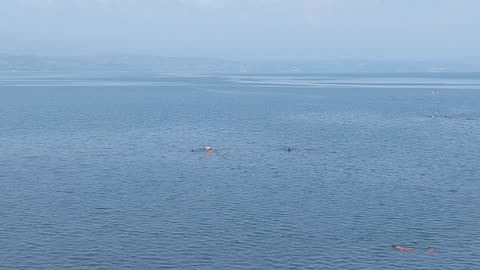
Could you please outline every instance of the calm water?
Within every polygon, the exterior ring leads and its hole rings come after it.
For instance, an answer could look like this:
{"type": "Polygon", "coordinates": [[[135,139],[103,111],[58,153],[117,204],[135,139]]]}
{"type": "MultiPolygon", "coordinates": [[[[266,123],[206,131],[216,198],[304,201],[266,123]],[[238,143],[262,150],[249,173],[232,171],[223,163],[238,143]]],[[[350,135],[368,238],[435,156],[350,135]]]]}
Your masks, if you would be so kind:
{"type": "Polygon", "coordinates": [[[480,268],[480,77],[474,74],[456,75],[378,75],[367,77],[358,75],[208,76],[172,76],[21,74],[0,74],[0,269],[476,269],[480,268]],[[417,249],[409,253],[398,253],[389,248],[394,243],[417,249]],[[200,150],[205,144],[212,144],[216,151],[207,155],[200,150]],[[436,255],[425,255],[424,248],[435,247],[436,255]],[[289,147],[296,149],[290,153],[285,150],[289,147]]]}

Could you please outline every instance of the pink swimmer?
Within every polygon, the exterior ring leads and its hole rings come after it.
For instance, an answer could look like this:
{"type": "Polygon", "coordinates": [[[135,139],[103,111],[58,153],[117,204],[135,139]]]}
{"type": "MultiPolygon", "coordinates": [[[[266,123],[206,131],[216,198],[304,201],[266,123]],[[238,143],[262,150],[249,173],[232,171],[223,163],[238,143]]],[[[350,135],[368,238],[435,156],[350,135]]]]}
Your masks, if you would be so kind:
{"type": "Polygon", "coordinates": [[[397,245],[393,245],[391,246],[392,248],[393,249],[397,251],[403,252],[407,252],[413,250],[412,248],[408,248],[397,245]]]}

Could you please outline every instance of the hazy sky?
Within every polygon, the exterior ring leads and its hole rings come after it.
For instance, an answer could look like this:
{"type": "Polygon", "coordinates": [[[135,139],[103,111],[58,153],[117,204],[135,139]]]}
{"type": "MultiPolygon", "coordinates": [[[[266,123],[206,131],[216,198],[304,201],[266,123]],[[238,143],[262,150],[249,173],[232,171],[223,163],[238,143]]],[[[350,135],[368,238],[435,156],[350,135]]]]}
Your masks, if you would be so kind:
{"type": "Polygon", "coordinates": [[[70,55],[100,53],[130,53],[153,54],[165,56],[184,56],[213,57],[242,60],[249,59],[330,59],[338,58],[413,59],[445,59],[475,57],[480,56],[480,0],[474,0],[1,0],[0,5],[0,53],[26,53],[56,55],[70,55]]]}

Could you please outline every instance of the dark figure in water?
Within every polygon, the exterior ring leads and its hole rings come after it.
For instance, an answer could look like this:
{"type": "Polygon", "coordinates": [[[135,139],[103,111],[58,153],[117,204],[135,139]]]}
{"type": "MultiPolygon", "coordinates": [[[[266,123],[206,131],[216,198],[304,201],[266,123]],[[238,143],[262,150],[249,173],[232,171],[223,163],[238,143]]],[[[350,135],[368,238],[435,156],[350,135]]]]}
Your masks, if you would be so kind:
{"type": "Polygon", "coordinates": [[[293,150],[293,148],[288,148],[287,150],[288,152],[292,152],[293,150]]]}
{"type": "Polygon", "coordinates": [[[403,252],[407,252],[413,250],[412,248],[408,248],[397,245],[393,245],[391,246],[392,248],[393,249],[397,251],[403,252]]]}

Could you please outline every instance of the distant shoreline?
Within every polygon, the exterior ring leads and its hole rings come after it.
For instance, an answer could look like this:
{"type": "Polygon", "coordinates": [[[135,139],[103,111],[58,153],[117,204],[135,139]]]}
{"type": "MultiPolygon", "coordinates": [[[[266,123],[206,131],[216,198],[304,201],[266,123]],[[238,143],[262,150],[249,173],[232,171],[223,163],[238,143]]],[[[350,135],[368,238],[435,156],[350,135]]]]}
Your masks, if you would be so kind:
{"type": "Polygon", "coordinates": [[[480,60],[444,60],[440,61],[426,60],[411,61],[391,60],[332,59],[322,60],[279,60],[257,61],[242,61],[207,58],[189,58],[128,54],[114,54],[79,56],[46,56],[24,55],[0,54],[0,72],[19,72],[23,71],[34,72],[126,72],[184,74],[283,74],[354,73],[392,73],[396,74],[407,73],[473,73],[480,72],[480,60]]]}

